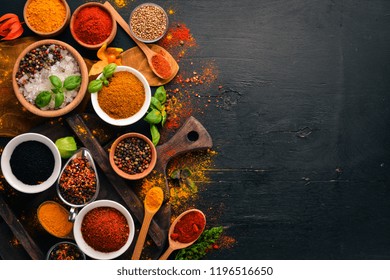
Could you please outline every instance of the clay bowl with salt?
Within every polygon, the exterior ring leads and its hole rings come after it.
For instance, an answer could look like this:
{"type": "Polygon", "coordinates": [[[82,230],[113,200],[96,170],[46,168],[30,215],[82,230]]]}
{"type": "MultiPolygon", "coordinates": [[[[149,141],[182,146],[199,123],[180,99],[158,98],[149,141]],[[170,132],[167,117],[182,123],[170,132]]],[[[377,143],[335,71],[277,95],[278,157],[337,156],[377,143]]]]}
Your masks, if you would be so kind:
{"type": "Polygon", "coordinates": [[[54,37],[62,33],[66,29],[70,22],[71,14],[70,8],[66,0],[42,1],[44,0],[27,0],[24,7],[23,14],[25,22],[29,29],[38,35],[42,37],[49,38],[54,37]],[[53,17],[57,18],[53,22],[53,17]],[[45,2],[46,7],[42,5],[45,2]],[[50,12],[50,16],[46,14],[50,12]],[[45,15],[47,16],[40,16],[45,15]]]}
{"type": "Polygon", "coordinates": [[[70,112],[78,106],[84,98],[87,88],[89,80],[87,67],[83,58],[78,51],[68,44],[62,41],[51,39],[46,39],[35,42],[24,49],[17,58],[12,73],[12,82],[14,92],[18,100],[23,107],[35,115],[49,118],[62,116],[70,112]],[[55,83],[61,90],[63,94],[53,91],[53,83],[49,78],[54,75],[59,78],[55,83]],[[71,79],[76,76],[80,78],[71,79]]]}
{"type": "Polygon", "coordinates": [[[108,46],[114,39],[117,32],[117,24],[112,14],[103,4],[96,2],[91,2],[80,5],[73,13],[70,20],[70,30],[72,36],[77,43],[86,48],[92,50],[97,50],[102,47],[105,42],[108,46]]]}

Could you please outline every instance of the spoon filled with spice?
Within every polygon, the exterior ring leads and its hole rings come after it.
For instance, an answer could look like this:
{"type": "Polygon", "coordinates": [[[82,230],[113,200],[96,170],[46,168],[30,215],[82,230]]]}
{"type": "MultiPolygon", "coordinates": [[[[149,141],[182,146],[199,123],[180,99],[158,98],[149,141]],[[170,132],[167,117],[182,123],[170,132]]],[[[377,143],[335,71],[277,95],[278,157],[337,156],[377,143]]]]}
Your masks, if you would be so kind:
{"type": "Polygon", "coordinates": [[[149,65],[155,75],[164,80],[170,79],[173,76],[178,72],[179,67],[177,63],[169,63],[171,62],[175,62],[175,60],[170,58],[171,55],[166,51],[159,53],[156,52],[150,48],[144,43],[138,40],[131,32],[129,25],[115,9],[110,3],[106,1],[104,5],[111,13],[116,21],[133,40],[144,53],[147,59],[149,65]]]}
{"type": "Polygon", "coordinates": [[[147,193],[144,202],[144,217],[143,221],[136,245],[132,256],[132,260],[139,260],[143,247],[148,230],[153,216],[157,213],[161,206],[164,198],[163,190],[159,187],[152,187],[147,193]]]}
{"type": "Polygon", "coordinates": [[[206,223],[206,218],[203,212],[197,209],[191,209],[184,212],[177,217],[172,224],[169,230],[168,236],[169,240],[169,246],[165,253],[158,260],[166,260],[169,256],[174,250],[182,249],[190,246],[197,240],[204,230],[206,223]]]}

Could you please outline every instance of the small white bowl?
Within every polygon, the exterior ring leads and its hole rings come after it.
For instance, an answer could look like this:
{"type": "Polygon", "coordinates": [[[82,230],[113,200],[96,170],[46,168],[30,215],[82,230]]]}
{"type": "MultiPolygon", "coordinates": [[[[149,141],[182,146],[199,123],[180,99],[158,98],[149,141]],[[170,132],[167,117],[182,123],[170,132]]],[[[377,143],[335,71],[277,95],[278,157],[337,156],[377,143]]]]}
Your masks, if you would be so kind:
{"type": "Polygon", "coordinates": [[[58,149],[53,141],[47,137],[41,134],[33,133],[25,133],[15,137],[11,140],[7,144],[4,149],[1,158],[1,168],[4,176],[7,182],[15,189],[21,192],[26,193],[37,193],[42,192],[54,185],[60,173],[61,169],[61,157],[58,149]],[[54,157],[54,166],[53,171],[50,177],[44,182],[40,184],[34,185],[29,185],[24,183],[17,178],[13,173],[10,164],[10,160],[13,152],[16,147],[20,144],[27,141],[37,141],[42,143],[46,145],[51,151],[54,157]]]}
{"type": "MultiPolygon", "coordinates": [[[[125,126],[130,125],[140,120],[146,113],[150,105],[151,99],[151,90],[149,85],[145,77],[140,72],[133,68],[128,66],[117,66],[115,72],[124,71],[130,72],[136,76],[142,83],[144,87],[145,93],[145,100],[141,108],[137,113],[132,116],[128,118],[122,119],[116,119],[112,118],[102,110],[98,102],[98,93],[91,93],[91,101],[94,109],[97,115],[104,121],[112,125],[119,126],[125,126]]],[[[97,78],[101,78],[102,74],[100,74],[97,78]]]]}
{"type": "Polygon", "coordinates": [[[79,247],[85,254],[94,259],[113,259],[118,257],[124,253],[130,246],[134,238],[135,230],[134,220],[126,208],[122,205],[114,201],[110,200],[99,200],[91,203],[87,205],[79,212],[77,216],[74,224],[73,231],[74,237],[76,242],[79,247]],[[122,213],[126,217],[129,228],[129,236],[127,241],[123,247],[117,251],[107,253],[98,251],[94,249],[86,243],[82,235],[81,228],[82,222],[86,214],[93,209],[100,207],[111,207],[116,209],[122,213]]]}

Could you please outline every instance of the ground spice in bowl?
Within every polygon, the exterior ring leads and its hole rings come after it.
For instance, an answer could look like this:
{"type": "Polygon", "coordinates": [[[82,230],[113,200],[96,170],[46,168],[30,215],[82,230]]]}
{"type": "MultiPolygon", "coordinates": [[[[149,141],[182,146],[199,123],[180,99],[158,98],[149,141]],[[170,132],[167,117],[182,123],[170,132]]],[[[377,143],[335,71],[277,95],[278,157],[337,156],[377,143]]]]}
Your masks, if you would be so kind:
{"type": "Polygon", "coordinates": [[[48,146],[38,141],[31,140],[23,142],[16,146],[11,156],[10,160],[10,164],[12,172],[19,180],[25,184],[30,185],[36,185],[41,183],[45,181],[50,177],[53,172],[55,160],[53,154],[48,146]]]}
{"type": "Polygon", "coordinates": [[[117,251],[125,245],[129,237],[129,226],[126,217],[118,210],[112,207],[97,207],[85,214],[81,226],[82,237],[89,246],[98,251],[103,252],[112,252],[117,251]]]}
{"type": "Polygon", "coordinates": [[[68,221],[68,214],[67,210],[57,203],[53,201],[46,201],[40,205],[37,211],[37,217],[43,228],[51,234],[57,237],[61,238],[67,236],[71,231],[73,227],[73,223],[68,221]]]}

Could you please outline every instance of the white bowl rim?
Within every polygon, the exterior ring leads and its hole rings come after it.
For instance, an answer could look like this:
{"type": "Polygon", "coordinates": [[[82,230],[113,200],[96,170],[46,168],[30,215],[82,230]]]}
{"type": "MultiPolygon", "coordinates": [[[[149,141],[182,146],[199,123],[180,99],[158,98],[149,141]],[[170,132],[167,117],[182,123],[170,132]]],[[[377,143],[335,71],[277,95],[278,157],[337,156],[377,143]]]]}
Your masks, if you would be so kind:
{"type": "MultiPolygon", "coordinates": [[[[125,119],[114,119],[112,118],[102,110],[98,103],[98,92],[91,93],[91,101],[94,109],[97,115],[104,121],[112,125],[119,126],[125,126],[133,124],[142,118],[146,113],[149,108],[151,100],[151,90],[148,82],[142,73],[132,67],[120,65],[121,66],[117,66],[115,72],[126,71],[134,74],[142,83],[144,87],[145,93],[145,100],[141,108],[137,113],[130,117],[125,119]]],[[[102,76],[102,72],[97,78],[98,80],[102,76]]]]}
{"type": "Polygon", "coordinates": [[[87,255],[92,258],[97,259],[103,259],[107,260],[116,258],[123,254],[130,246],[133,241],[135,233],[135,228],[134,221],[131,215],[127,209],[121,204],[115,201],[111,200],[97,200],[90,203],[80,210],[80,211],[76,217],[74,224],[73,231],[75,241],[79,248],[87,255]],[[85,241],[82,236],[81,229],[81,225],[85,215],[91,210],[99,207],[111,207],[116,209],[120,211],[126,218],[128,223],[129,229],[129,236],[127,241],[123,247],[117,251],[107,253],[98,251],[89,246],[85,241]]]}
{"type": "Polygon", "coordinates": [[[4,176],[7,182],[15,189],[21,192],[30,194],[42,192],[46,190],[55,184],[60,173],[62,163],[60,153],[58,149],[53,141],[47,137],[41,134],[35,133],[25,133],[17,136],[10,140],[5,147],[2,154],[1,159],[1,168],[4,176]],[[17,178],[12,172],[10,164],[10,160],[13,152],[16,147],[20,144],[27,141],[37,141],[42,143],[46,145],[51,151],[54,157],[54,166],[53,171],[50,177],[44,182],[40,184],[36,185],[29,185],[24,183],[17,178]]]}

